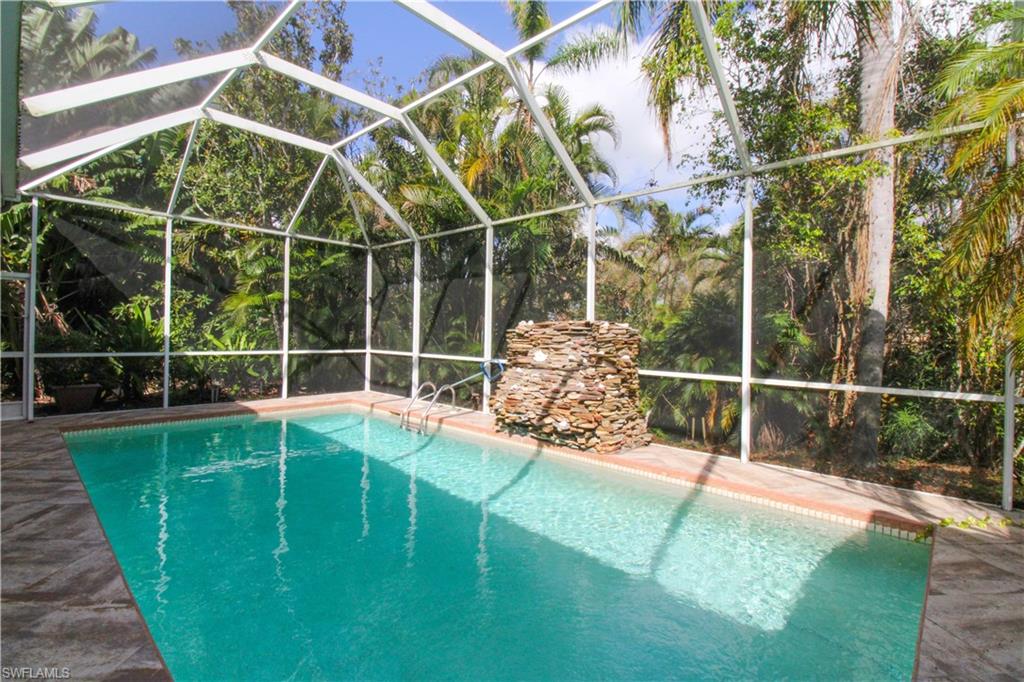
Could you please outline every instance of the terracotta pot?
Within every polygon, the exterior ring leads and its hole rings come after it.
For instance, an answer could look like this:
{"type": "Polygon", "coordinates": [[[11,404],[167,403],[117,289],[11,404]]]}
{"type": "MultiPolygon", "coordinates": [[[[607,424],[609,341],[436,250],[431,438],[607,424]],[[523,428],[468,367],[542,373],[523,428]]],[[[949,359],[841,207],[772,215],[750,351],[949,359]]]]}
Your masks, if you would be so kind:
{"type": "Polygon", "coordinates": [[[92,407],[101,388],[101,384],[92,383],[88,384],[82,384],[54,387],[53,396],[61,413],[65,414],[89,411],[92,407]]]}

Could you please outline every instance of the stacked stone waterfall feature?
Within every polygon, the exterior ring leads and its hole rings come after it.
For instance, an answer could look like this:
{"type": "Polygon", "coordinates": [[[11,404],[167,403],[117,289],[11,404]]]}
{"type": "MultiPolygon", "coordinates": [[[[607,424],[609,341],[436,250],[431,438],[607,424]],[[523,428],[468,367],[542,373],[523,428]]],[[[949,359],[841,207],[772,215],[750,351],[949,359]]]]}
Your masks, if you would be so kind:
{"type": "Polygon", "coordinates": [[[651,441],[639,403],[640,387],[637,360],[640,347],[640,335],[626,324],[601,321],[552,321],[548,322],[522,322],[507,332],[507,369],[498,381],[491,398],[491,408],[499,427],[528,434],[566,446],[603,453],[609,453],[646,445],[651,441]]]}

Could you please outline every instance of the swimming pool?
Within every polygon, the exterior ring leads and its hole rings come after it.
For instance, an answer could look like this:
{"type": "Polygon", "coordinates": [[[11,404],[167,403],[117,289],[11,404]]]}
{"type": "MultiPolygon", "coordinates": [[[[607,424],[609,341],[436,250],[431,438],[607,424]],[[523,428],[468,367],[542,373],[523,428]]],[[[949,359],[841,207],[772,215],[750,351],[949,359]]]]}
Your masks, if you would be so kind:
{"type": "Polygon", "coordinates": [[[927,546],[716,496],[445,435],[412,435],[389,420],[336,412],[228,418],[66,434],[70,450],[136,599],[172,674],[179,680],[224,679],[905,679],[911,676],[929,555],[927,546]]]}

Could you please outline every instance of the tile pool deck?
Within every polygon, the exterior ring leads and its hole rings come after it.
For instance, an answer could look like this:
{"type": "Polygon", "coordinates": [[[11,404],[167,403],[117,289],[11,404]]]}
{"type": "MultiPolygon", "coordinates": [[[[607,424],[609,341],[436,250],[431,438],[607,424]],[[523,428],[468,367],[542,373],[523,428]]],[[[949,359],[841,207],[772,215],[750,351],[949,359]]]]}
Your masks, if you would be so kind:
{"type": "MultiPolygon", "coordinates": [[[[0,437],[0,642],[3,668],[68,668],[72,677],[136,680],[171,678],[136,606],[62,439],[62,431],[307,408],[344,406],[394,418],[402,412],[409,399],[381,393],[355,392],[309,397],[45,418],[32,423],[4,423],[0,437]]],[[[614,455],[597,455],[553,447],[525,437],[494,433],[492,417],[464,410],[441,410],[430,416],[435,428],[467,432],[522,446],[541,447],[545,453],[735,497],[908,538],[946,517],[1024,518],[1019,512],[1007,515],[988,505],[797,470],[656,445],[614,455]]],[[[921,680],[1024,679],[1024,529],[991,527],[985,531],[942,528],[936,533],[915,676],[921,680]]]]}

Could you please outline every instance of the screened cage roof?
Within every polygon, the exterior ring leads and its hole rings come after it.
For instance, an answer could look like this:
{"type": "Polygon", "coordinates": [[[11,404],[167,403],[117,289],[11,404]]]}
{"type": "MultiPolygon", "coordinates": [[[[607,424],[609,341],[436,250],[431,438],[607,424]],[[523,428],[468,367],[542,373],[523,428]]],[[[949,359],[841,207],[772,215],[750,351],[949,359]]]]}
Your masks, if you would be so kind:
{"type": "MultiPolygon", "coordinates": [[[[617,58],[573,69],[553,68],[555,50],[614,29],[618,2],[550,2],[546,27],[521,41],[506,2],[351,2],[335,5],[348,33],[323,18],[297,21],[311,7],[330,10],[332,3],[116,2],[55,1],[23,4],[21,12],[17,169],[17,191],[48,196],[91,197],[88,177],[115,154],[144,156],[158,153],[177,164],[177,177],[148,178],[95,199],[158,214],[367,245],[419,239],[424,233],[416,212],[425,200],[443,208],[442,226],[452,230],[493,224],[544,211],[588,207],[772,168],[787,158],[751,158],[732,92],[738,78],[717,45],[702,3],[664,4],[660,12],[688,11],[704,53],[686,109],[660,127],[649,107],[641,65],[651,46],[649,36],[636,39],[617,58]],[[547,200],[535,177],[517,190],[531,200],[493,202],[473,184],[474,172],[458,153],[475,142],[460,136],[459,124],[436,111],[446,99],[483,97],[486,88],[501,94],[532,123],[536,143],[553,161],[541,174],[564,189],[547,200]],[[223,152],[223,129],[236,129],[252,156],[219,171],[245,175],[245,163],[280,163],[287,171],[288,190],[303,184],[303,193],[262,186],[229,202],[208,189],[200,195],[190,187],[191,161],[223,152]],[[451,189],[414,202],[401,200],[417,189],[391,187],[388,150],[401,152],[402,162],[429,169],[451,189]],[[332,202],[344,231],[301,218],[308,202],[332,202]],[[589,143],[605,161],[581,168],[579,147],[589,143]],[[238,203],[261,207],[259,225],[231,208],[238,203]],[[261,99],[245,78],[272,85],[278,97],[261,99]],[[305,101],[323,106],[323,118],[308,115],[317,108],[290,106],[305,101]],[[601,129],[600,116],[614,120],[616,132],[601,129]],[[93,38],[82,50],[82,34],[93,38]],[[721,172],[723,155],[731,170],[721,172]]],[[[509,121],[495,120],[490,133],[499,137],[509,121]]],[[[5,144],[5,169],[15,151],[5,144]]]]}

